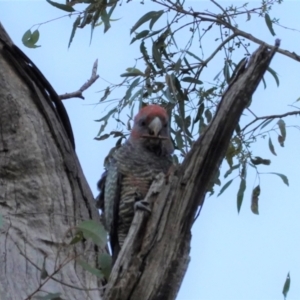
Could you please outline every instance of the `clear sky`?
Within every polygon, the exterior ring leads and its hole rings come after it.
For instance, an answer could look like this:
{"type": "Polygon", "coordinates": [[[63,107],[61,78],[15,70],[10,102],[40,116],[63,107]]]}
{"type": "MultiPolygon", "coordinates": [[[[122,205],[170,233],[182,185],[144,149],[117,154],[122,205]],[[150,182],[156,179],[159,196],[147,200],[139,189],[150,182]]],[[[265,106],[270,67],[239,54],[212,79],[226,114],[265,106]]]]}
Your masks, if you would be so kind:
{"type": "MultiPolygon", "coordinates": [[[[191,249],[191,261],[177,300],[283,300],[282,289],[287,273],[291,273],[291,287],[287,300],[300,300],[300,188],[299,171],[300,163],[299,148],[300,144],[299,117],[291,117],[285,120],[288,126],[285,148],[280,148],[276,141],[277,136],[271,134],[276,148],[277,157],[269,152],[267,139],[260,139],[252,149],[254,154],[272,160],[271,166],[259,168],[261,172],[276,172],[288,175],[290,186],[284,185],[280,178],[274,175],[264,174],[260,177],[261,193],[259,204],[259,216],[253,214],[250,209],[250,200],[252,188],[258,183],[255,173],[248,169],[247,187],[240,215],[236,211],[236,197],[239,181],[235,181],[220,197],[216,197],[217,193],[206,200],[202,213],[194,225],[191,249]]],[[[40,27],[41,38],[38,44],[43,46],[34,50],[26,48],[21,43],[22,34],[33,25],[65,15],[63,11],[58,10],[43,1],[6,1],[0,0],[0,20],[16,44],[32,59],[55,88],[59,94],[75,91],[89,78],[93,62],[98,58],[99,63],[98,72],[101,78],[84,94],[86,100],[70,99],[65,102],[72,124],[76,141],[76,150],[86,177],[94,194],[97,193],[96,184],[103,170],[103,159],[115,142],[113,139],[100,142],[94,141],[100,126],[95,120],[100,118],[111,108],[110,103],[96,105],[103,94],[97,92],[104,90],[109,82],[120,83],[119,75],[135,63],[135,58],[140,56],[138,44],[129,45],[131,38],[128,31],[141,15],[150,10],[157,10],[161,8],[146,0],[144,6],[137,2],[125,3],[116,9],[113,18],[120,18],[104,36],[102,28],[95,30],[92,44],[89,46],[90,28],[78,30],[70,50],[67,46],[73,22],[67,17],[50,22],[40,27]]],[[[259,116],[282,113],[296,109],[290,106],[300,95],[300,63],[277,53],[271,66],[278,73],[280,84],[279,89],[271,75],[266,74],[267,90],[260,86],[253,97],[252,110],[259,116]]],[[[275,31],[280,39],[282,48],[300,54],[300,27],[299,23],[300,1],[287,1],[270,12],[271,17],[279,18],[282,25],[299,30],[294,31],[275,26],[275,31]]],[[[245,19],[241,19],[240,28],[273,45],[275,38],[269,33],[263,18],[255,18],[246,24],[245,19]]],[[[222,67],[222,59],[210,65],[202,81],[210,81],[222,67]]],[[[209,9],[217,12],[209,1],[186,1],[195,11],[209,9]]],[[[217,46],[215,40],[207,41],[206,56],[217,46]]],[[[124,96],[120,90],[111,96],[115,99],[124,96]]],[[[113,130],[116,125],[112,120],[107,130],[113,130]]],[[[259,2],[249,1],[249,6],[259,6],[259,2]]],[[[245,112],[245,122],[251,120],[249,113],[245,112]]],[[[228,167],[225,162],[221,171],[226,171],[228,167]]],[[[222,185],[228,180],[221,177],[222,185]]],[[[245,2],[239,1],[234,3],[240,5],[245,2]]],[[[222,5],[230,3],[221,0],[222,5]]],[[[252,50],[257,48],[252,42],[252,50]]]]}

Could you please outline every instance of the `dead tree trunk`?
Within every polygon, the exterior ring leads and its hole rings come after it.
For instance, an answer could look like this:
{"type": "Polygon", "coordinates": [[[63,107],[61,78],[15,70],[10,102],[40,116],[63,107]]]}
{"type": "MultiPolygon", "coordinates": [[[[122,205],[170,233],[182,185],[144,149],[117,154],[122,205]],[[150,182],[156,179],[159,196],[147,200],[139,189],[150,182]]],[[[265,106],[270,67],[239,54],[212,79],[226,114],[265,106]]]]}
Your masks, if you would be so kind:
{"type": "Polygon", "coordinates": [[[191,229],[198,207],[202,205],[210,183],[222,160],[227,149],[234,130],[238,124],[241,114],[248,104],[279,45],[278,39],[274,48],[270,49],[263,45],[252,55],[248,62],[245,60],[230,83],[220,102],[215,116],[204,133],[196,142],[179,169],[169,178],[167,185],[165,179],[161,178],[152,185],[147,197],[153,204],[152,213],[147,221],[143,211],[136,212],[129,234],[113,268],[104,298],[106,300],[171,300],[175,299],[188,265],[191,236],[191,229]]]}
{"type": "Polygon", "coordinates": [[[13,300],[32,299],[36,296],[44,296],[50,293],[57,294],[63,299],[101,299],[101,285],[95,276],[85,271],[76,263],[75,258],[82,254],[91,266],[96,264],[97,249],[87,241],[75,247],[65,247],[66,238],[70,238],[70,234],[64,236],[68,229],[77,225],[80,221],[90,219],[99,220],[99,214],[93,202],[93,196],[86,181],[72,145],[72,132],[68,126],[68,120],[63,115],[64,107],[51,103],[56,94],[48,83],[48,91],[42,87],[46,80],[23,68],[23,57],[18,58],[13,45],[0,23],[0,212],[3,222],[0,232],[1,263],[0,274],[0,300],[13,300]]]}

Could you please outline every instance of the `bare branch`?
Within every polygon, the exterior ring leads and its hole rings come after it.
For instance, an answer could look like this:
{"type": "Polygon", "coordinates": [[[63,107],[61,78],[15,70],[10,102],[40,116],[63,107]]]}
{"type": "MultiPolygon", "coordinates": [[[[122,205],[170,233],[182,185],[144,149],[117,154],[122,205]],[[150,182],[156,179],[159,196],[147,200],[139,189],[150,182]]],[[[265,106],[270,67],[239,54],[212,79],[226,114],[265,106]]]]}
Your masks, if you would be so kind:
{"type": "Polygon", "coordinates": [[[210,1],[223,11],[223,12],[227,19],[227,21],[231,26],[230,18],[227,13],[226,11],[220,4],[213,0],[210,0],[210,1]]]}
{"type": "Polygon", "coordinates": [[[235,33],[231,35],[226,38],[215,50],[203,63],[204,66],[206,66],[209,61],[212,60],[215,55],[220,51],[223,46],[227,44],[230,40],[234,39],[237,35],[235,33]]]}
{"type": "Polygon", "coordinates": [[[82,86],[80,89],[74,92],[68,93],[62,94],[64,95],[59,95],[59,98],[62,100],[73,98],[79,98],[84,99],[82,92],[88,89],[99,77],[99,75],[97,75],[98,59],[96,59],[96,60],[94,63],[91,76],[89,80],[84,84],[82,86]]]}
{"type": "Polygon", "coordinates": [[[293,112],[288,112],[283,114],[275,115],[271,115],[267,116],[257,117],[243,128],[241,131],[244,131],[250,126],[256,122],[260,120],[265,120],[265,121],[270,119],[283,118],[289,116],[296,115],[300,115],[300,111],[291,111],[293,112]]]}
{"type": "MultiPolygon", "coordinates": [[[[259,39],[250,34],[240,30],[240,29],[233,27],[229,28],[237,35],[244,37],[260,45],[265,45],[269,48],[271,49],[275,47],[259,39]]],[[[295,60],[299,62],[300,62],[300,55],[299,55],[294,52],[290,52],[290,51],[279,48],[277,48],[277,52],[278,52],[295,60]]]]}

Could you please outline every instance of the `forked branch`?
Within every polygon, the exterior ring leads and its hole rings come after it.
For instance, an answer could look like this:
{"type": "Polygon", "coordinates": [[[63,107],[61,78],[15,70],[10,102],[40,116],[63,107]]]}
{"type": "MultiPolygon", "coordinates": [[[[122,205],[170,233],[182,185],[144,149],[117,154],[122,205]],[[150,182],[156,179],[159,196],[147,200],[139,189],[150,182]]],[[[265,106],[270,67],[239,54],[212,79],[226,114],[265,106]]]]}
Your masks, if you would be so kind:
{"type": "Polygon", "coordinates": [[[211,182],[223,159],[234,131],[244,110],[248,104],[279,46],[279,40],[277,40],[275,46],[271,48],[263,44],[253,54],[248,61],[244,62],[229,85],[220,102],[214,117],[204,133],[196,142],[178,170],[170,177],[167,184],[164,176],[153,183],[147,197],[153,204],[152,212],[148,220],[143,211],[136,213],[128,236],[116,262],[113,268],[106,290],[104,300],[111,300],[119,299],[126,300],[150,300],[158,299],[171,300],[175,299],[188,265],[191,236],[191,229],[197,209],[203,205],[205,196],[211,182]]]}

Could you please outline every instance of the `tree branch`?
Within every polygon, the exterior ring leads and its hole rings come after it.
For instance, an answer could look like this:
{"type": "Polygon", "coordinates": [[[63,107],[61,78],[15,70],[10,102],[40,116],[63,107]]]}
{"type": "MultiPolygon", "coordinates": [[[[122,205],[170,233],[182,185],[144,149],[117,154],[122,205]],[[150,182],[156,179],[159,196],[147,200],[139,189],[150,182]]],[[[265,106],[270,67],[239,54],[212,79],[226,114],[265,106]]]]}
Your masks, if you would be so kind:
{"type": "Polygon", "coordinates": [[[175,299],[189,262],[189,256],[191,236],[191,229],[198,207],[202,205],[211,181],[219,167],[223,159],[235,128],[243,111],[247,106],[252,96],[269,65],[279,45],[279,41],[276,41],[276,46],[271,49],[265,45],[260,46],[247,61],[242,64],[224,94],[218,106],[216,114],[204,133],[196,142],[184,160],[180,168],[171,176],[168,185],[162,176],[157,181],[153,183],[147,196],[148,200],[153,203],[152,213],[147,220],[143,212],[136,212],[131,228],[112,271],[105,294],[104,299],[109,300],[119,299],[126,300],[149,300],[159,299],[170,300],[175,299]]]}
{"type": "Polygon", "coordinates": [[[99,77],[99,75],[97,75],[98,60],[97,58],[93,65],[92,72],[90,79],[84,84],[82,86],[80,89],[74,92],[68,93],[62,94],[64,95],[59,95],[59,98],[62,100],[73,98],[79,98],[84,99],[82,92],[88,89],[99,77]]]}
{"type": "MultiPolygon", "coordinates": [[[[273,49],[275,47],[271,45],[270,45],[248,33],[241,30],[233,26],[222,18],[221,18],[217,15],[210,14],[191,11],[185,10],[181,5],[180,10],[175,4],[171,2],[172,4],[173,5],[168,5],[157,0],[153,0],[153,2],[155,2],[172,10],[178,11],[183,14],[192,16],[194,18],[200,19],[200,21],[207,22],[216,22],[220,24],[233,31],[234,34],[248,39],[259,45],[266,45],[269,49],[273,49]],[[211,17],[210,18],[206,17],[207,15],[211,17]]],[[[287,50],[279,48],[276,48],[278,52],[295,60],[299,62],[300,62],[300,55],[296,54],[295,52],[291,52],[287,50]]]]}
{"type": "Polygon", "coordinates": [[[260,120],[266,120],[278,118],[283,118],[289,116],[296,115],[300,115],[300,111],[291,111],[293,112],[288,112],[283,114],[275,115],[271,115],[267,116],[257,117],[243,128],[241,131],[244,131],[250,126],[256,122],[260,120]]]}

